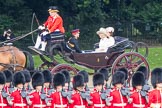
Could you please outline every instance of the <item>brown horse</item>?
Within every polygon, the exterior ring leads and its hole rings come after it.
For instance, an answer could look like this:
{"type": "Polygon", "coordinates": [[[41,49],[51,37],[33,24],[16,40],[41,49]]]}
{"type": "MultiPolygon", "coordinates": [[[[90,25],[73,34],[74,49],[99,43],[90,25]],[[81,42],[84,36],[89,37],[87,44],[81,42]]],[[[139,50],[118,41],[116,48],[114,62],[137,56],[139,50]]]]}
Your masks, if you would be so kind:
{"type": "Polygon", "coordinates": [[[34,70],[34,62],[32,56],[29,52],[25,51],[22,51],[17,48],[13,46],[3,46],[1,47],[0,48],[0,71],[2,71],[6,69],[12,69],[14,72],[17,71],[25,69],[25,68],[30,70],[34,70]]]}

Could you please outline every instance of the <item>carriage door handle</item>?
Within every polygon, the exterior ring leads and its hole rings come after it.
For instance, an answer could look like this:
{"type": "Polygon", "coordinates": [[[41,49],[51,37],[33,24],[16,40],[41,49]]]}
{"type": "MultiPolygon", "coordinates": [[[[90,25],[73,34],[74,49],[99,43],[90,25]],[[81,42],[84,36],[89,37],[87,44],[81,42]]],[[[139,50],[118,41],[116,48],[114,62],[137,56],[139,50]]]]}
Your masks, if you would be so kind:
{"type": "Polygon", "coordinates": [[[108,60],[110,58],[107,56],[105,56],[105,59],[108,60]]]}

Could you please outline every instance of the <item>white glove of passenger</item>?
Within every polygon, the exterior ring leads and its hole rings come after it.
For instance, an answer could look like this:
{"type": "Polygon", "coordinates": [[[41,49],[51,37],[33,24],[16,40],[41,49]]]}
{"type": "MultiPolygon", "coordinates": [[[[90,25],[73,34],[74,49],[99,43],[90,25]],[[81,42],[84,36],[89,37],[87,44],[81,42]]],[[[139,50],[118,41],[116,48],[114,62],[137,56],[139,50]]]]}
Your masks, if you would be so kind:
{"type": "Polygon", "coordinates": [[[44,36],[50,33],[47,31],[45,31],[40,34],[44,36]]]}
{"type": "Polygon", "coordinates": [[[42,25],[37,28],[40,30],[44,30],[45,28],[45,26],[42,26],[42,25]]]}

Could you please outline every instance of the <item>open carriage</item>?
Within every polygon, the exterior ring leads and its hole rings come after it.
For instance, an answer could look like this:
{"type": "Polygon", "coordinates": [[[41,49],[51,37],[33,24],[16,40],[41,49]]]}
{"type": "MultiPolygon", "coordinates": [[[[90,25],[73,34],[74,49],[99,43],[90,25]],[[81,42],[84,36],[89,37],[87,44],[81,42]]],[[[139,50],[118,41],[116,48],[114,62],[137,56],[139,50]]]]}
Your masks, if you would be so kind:
{"type": "MultiPolygon", "coordinates": [[[[64,69],[76,73],[79,71],[77,69],[68,64],[59,64],[55,59],[54,55],[56,54],[60,54],[64,60],[80,65],[90,68],[96,71],[101,68],[107,68],[111,70],[111,74],[113,74],[117,69],[122,68],[124,67],[128,69],[129,78],[129,80],[135,71],[141,66],[145,66],[148,70],[149,72],[149,65],[146,58],[147,58],[148,54],[148,48],[146,44],[142,42],[135,43],[131,41],[130,42],[128,38],[119,37],[119,36],[114,37],[115,39],[115,45],[114,45],[107,50],[107,52],[101,53],[96,52],[88,50],[89,51],[83,51],[86,53],[77,53],[74,51],[70,49],[71,51],[72,52],[68,53],[65,51],[66,43],[62,35],[61,38],[58,36],[60,38],[55,39],[55,37],[52,41],[48,42],[48,45],[47,50],[49,55],[47,55],[51,60],[52,61],[47,60],[45,56],[44,55],[40,55],[40,57],[43,62],[43,64],[41,64],[40,68],[42,68],[45,66],[47,66],[50,70],[51,68],[51,72],[54,73],[64,69]],[[144,50],[144,54],[143,55],[139,53],[139,47],[141,47],[142,45],[142,50],[144,50]]],[[[149,77],[148,75],[147,78],[149,77]]]]}

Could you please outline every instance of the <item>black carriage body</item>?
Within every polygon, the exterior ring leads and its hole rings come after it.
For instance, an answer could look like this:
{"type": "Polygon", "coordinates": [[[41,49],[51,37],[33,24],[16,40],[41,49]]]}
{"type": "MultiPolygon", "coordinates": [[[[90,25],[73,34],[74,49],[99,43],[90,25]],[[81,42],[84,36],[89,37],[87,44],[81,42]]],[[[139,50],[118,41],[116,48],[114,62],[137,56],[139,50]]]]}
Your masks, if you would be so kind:
{"type": "Polygon", "coordinates": [[[111,67],[114,61],[117,57],[123,53],[124,53],[124,50],[119,51],[110,53],[94,53],[96,52],[92,53],[93,52],[89,53],[73,53],[71,58],[78,64],[88,67],[92,69],[97,70],[104,67],[108,68],[111,67]]]}

